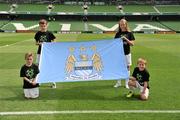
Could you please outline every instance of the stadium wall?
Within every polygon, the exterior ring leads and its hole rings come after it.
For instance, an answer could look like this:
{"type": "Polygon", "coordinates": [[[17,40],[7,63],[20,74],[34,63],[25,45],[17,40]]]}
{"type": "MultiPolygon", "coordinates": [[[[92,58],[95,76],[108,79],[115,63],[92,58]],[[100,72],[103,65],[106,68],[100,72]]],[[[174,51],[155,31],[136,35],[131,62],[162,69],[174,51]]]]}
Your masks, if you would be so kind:
{"type": "Polygon", "coordinates": [[[87,15],[79,14],[66,14],[62,15],[52,14],[12,14],[6,13],[8,14],[2,14],[1,12],[0,16],[0,20],[33,20],[46,19],[51,21],[52,20],[57,20],[55,21],[62,20],[83,20],[85,17],[87,20],[96,21],[116,21],[122,18],[125,18],[132,21],[143,21],[147,20],[158,21],[179,21],[180,17],[180,14],[176,13],[172,14],[123,14],[125,15],[109,14],[104,15],[102,14],[87,15]]]}

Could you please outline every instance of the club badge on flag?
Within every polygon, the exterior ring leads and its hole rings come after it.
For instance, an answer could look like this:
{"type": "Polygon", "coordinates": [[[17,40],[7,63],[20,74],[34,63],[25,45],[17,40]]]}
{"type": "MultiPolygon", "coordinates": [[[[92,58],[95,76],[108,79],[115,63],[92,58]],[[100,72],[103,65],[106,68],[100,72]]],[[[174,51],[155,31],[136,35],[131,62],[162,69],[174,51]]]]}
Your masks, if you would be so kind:
{"type": "Polygon", "coordinates": [[[43,43],[41,56],[40,59],[40,64],[39,66],[40,72],[38,76],[38,82],[42,83],[53,82],[66,82],[81,81],[104,80],[109,80],[126,79],[129,77],[128,74],[127,66],[125,61],[125,57],[123,49],[123,44],[121,39],[114,39],[110,40],[102,40],[83,42],[65,42],[47,43],[43,43]]]}

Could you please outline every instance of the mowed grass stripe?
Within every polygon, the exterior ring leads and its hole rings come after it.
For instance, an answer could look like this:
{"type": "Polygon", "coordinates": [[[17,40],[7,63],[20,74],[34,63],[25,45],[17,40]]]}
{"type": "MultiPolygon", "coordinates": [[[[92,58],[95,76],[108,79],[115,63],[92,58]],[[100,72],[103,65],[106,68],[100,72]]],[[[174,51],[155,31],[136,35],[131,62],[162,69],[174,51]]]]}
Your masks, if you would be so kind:
{"type": "Polygon", "coordinates": [[[23,33],[25,34],[19,33],[0,33],[0,48],[5,47],[8,45],[8,46],[11,45],[21,42],[26,41],[33,39],[32,35],[34,34],[29,34],[23,33]]]}
{"type": "Polygon", "coordinates": [[[72,110],[68,111],[68,110],[66,111],[29,111],[13,112],[0,112],[0,115],[3,115],[1,116],[6,115],[34,115],[49,114],[90,114],[88,113],[102,114],[106,113],[107,114],[111,114],[126,113],[165,113],[163,114],[170,113],[180,113],[180,110],[112,110],[114,111],[110,110],[72,110]]]}

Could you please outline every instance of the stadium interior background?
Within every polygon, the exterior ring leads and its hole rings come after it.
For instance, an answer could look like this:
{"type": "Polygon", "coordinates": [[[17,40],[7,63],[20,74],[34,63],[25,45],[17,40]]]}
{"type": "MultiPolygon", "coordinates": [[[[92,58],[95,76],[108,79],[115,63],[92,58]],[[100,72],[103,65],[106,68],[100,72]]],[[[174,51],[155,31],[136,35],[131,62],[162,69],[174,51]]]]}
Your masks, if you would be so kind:
{"type": "MultiPolygon", "coordinates": [[[[117,21],[122,18],[126,18],[129,21],[154,21],[159,23],[166,27],[168,26],[164,24],[163,25],[161,21],[179,21],[180,19],[180,12],[178,12],[178,7],[177,10],[168,12],[168,10],[164,12],[159,11],[158,9],[156,10],[156,6],[167,6],[171,5],[171,7],[176,6],[180,6],[180,0],[126,0],[74,0],[25,0],[27,1],[21,0],[0,0],[1,7],[6,6],[7,10],[0,10],[0,18],[1,22],[0,31],[2,32],[6,31],[2,29],[2,28],[11,21],[22,20],[29,21],[38,20],[43,18],[48,20],[51,21],[63,21],[61,20],[70,21],[80,21],[84,22],[91,21],[117,21]],[[49,5],[55,6],[55,8],[57,8],[56,6],[60,6],[59,8],[63,6],[73,6],[77,6],[81,9],[78,11],[68,11],[68,7],[67,8],[67,10],[62,11],[59,9],[57,9],[53,11],[53,8],[51,8],[50,12],[39,10],[41,11],[29,10],[24,9],[22,10],[16,11],[16,7],[20,7],[19,5],[26,5],[24,6],[31,5],[44,5],[45,8],[49,5]],[[124,11],[124,7],[126,11],[126,6],[133,6],[134,8],[140,6],[144,6],[148,8],[149,6],[154,7],[155,11],[151,12],[143,11],[143,7],[141,12],[132,12],[124,11]],[[87,15],[81,7],[86,4],[91,9],[87,9],[88,11],[87,15]],[[104,9],[108,8],[109,10],[99,11],[99,9],[93,10],[97,5],[99,7],[106,6],[102,9],[104,9]],[[18,5],[16,6],[14,6],[14,10],[12,5],[18,5]],[[10,8],[13,9],[13,10],[10,10],[10,8]]],[[[172,28],[169,29],[172,31],[179,32],[179,30],[175,30],[172,28]]],[[[168,8],[171,9],[173,8],[168,8]]]]}

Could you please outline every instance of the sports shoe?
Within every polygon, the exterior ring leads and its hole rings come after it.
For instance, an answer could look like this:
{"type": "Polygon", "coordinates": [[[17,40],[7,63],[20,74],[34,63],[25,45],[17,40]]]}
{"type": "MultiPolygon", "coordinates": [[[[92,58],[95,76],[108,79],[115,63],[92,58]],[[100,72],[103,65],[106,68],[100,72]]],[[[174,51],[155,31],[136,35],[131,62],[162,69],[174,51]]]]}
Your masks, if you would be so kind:
{"type": "Polygon", "coordinates": [[[120,87],[121,85],[121,84],[118,80],[117,83],[113,86],[116,88],[120,87]]]}
{"type": "Polygon", "coordinates": [[[125,88],[129,89],[129,86],[127,85],[125,85],[125,88]]]}
{"type": "Polygon", "coordinates": [[[134,94],[132,91],[128,91],[130,92],[126,95],[127,98],[131,98],[134,94]]]}
{"type": "Polygon", "coordinates": [[[56,83],[53,83],[51,87],[52,88],[56,88],[56,83]]]}

